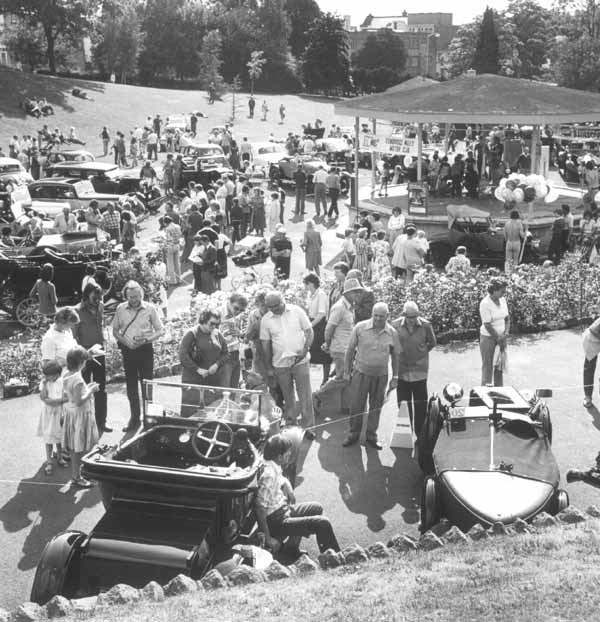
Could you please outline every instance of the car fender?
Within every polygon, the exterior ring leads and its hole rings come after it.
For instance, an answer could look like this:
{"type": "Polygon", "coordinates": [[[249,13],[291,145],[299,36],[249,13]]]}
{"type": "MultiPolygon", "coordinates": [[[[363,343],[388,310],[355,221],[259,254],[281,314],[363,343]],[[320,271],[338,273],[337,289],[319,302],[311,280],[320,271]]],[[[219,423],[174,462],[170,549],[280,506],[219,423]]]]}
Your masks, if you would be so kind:
{"type": "Polygon", "coordinates": [[[30,600],[42,605],[49,601],[53,596],[64,593],[67,583],[70,566],[80,549],[87,536],[82,531],[67,531],[56,536],[46,544],[36,571],[31,591],[30,600]]]}

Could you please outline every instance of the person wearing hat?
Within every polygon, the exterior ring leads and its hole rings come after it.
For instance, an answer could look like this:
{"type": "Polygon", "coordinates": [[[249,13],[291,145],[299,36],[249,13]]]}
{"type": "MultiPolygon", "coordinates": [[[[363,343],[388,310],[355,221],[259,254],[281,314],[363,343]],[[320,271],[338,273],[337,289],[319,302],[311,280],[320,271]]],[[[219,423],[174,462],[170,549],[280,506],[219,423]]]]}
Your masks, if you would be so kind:
{"type": "Polygon", "coordinates": [[[470,260],[467,256],[467,250],[465,246],[461,245],[456,248],[455,255],[450,258],[445,268],[445,270],[448,274],[463,273],[467,271],[471,268],[471,264],[470,260]]]}
{"type": "Polygon", "coordinates": [[[290,239],[287,235],[285,227],[279,223],[276,228],[275,234],[271,238],[269,244],[269,250],[270,256],[274,264],[276,276],[284,281],[290,278],[290,268],[292,249],[292,243],[290,239]]]}
{"type": "Polygon", "coordinates": [[[398,376],[397,397],[399,409],[402,402],[407,401],[409,414],[414,432],[418,434],[425,420],[426,408],[428,399],[427,382],[429,359],[429,353],[437,344],[436,338],[430,322],[424,318],[420,317],[418,305],[412,301],[408,301],[404,304],[402,316],[391,323],[397,333],[400,346],[398,364],[398,376]]]}
{"type": "Polygon", "coordinates": [[[344,377],[344,363],[346,350],[349,344],[354,322],[353,306],[364,291],[364,289],[358,279],[348,277],[344,282],[342,295],[331,307],[324,333],[324,341],[321,349],[330,355],[335,371],[335,376],[329,380],[313,393],[313,408],[316,416],[320,416],[321,404],[323,400],[334,400],[336,395],[340,395],[341,405],[341,414],[349,415],[349,400],[348,381],[344,377]]]}
{"type": "Polygon", "coordinates": [[[361,321],[371,319],[373,307],[375,304],[375,296],[372,290],[369,289],[364,286],[362,278],[362,271],[355,269],[353,269],[347,272],[347,279],[357,279],[361,287],[361,291],[356,296],[354,300],[354,320],[356,324],[361,321]]]}
{"type": "Polygon", "coordinates": [[[415,273],[423,267],[424,263],[425,250],[416,235],[418,229],[412,224],[406,225],[406,233],[407,237],[403,245],[403,261],[406,271],[406,285],[410,284],[414,277],[415,273]]]}
{"type": "Polygon", "coordinates": [[[389,309],[386,303],[376,303],[373,308],[371,319],[359,322],[352,330],[344,361],[344,378],[350,379],[350,406],[349,435],[342,444],[346,447],[355,444],[359,439],[362,427],[363,414],[367,415],[366,443],[377,450],[381,450],[382,446],[377,437],[380,414],[385,397],[388,377],[388,366],[391,358],[393,376],[389,384],[389,390],[396,388],[398,377],[398,365],[400,348],[396,330],[388,323],[389,309]],[[369,408],[366,407],[368,397],[369,408]]]}

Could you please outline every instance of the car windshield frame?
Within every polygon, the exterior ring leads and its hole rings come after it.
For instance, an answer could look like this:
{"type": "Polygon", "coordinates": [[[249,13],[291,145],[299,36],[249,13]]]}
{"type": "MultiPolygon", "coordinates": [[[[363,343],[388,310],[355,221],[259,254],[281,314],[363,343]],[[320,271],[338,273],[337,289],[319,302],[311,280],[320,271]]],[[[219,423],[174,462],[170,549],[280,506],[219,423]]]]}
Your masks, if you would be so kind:
{"type": "Polygon", "coordinates": [[[13,164],[4,164],[0,165],[0,175],[7,175],[17,173],[22,173],[25,169],[19,164],[15,163],[13,164]]]}

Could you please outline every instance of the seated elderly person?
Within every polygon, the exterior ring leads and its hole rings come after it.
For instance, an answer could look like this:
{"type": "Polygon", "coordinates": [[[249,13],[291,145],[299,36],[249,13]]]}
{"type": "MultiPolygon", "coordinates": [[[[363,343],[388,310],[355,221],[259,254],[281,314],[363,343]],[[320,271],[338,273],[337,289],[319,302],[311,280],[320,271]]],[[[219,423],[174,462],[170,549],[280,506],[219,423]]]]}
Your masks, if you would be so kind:
{"type": "Polygon", "coordinates": [[[318,503],[305,503],[295,504],[295,497],[290,482],[283,476],[281,465],[286,463],[286,456],[292,448],[292,442],[278,433],[267,440],[264,451],[264,465],[260,474],[255,502],[259,529],[264,533],[266,548],[276,552],[281,546],[280,541],[288,537],[284,547],[284,552],[291,557],[299,557],[302,552],[298,549],[301,538],[315,533],[320,552],[324,552],[329,549],[340,550],[329,519],[323,516],[323,507],[318,503]]]}
{"type": "Polygon", "coordinates": [[[466,256],[467,250],[465,246],[458,246],[455,252],[455,256],[451,257],[446,266],[445,271],[450,274],[459,272],[463,272],[467,271],[471,268],[471,264],[470,259],[466,256]]]}

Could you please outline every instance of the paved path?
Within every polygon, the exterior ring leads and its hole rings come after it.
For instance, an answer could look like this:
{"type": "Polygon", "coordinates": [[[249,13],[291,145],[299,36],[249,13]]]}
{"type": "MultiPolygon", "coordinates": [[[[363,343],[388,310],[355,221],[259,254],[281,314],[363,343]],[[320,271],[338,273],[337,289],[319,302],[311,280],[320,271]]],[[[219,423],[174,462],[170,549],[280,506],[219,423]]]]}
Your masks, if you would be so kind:
{"type": "MultiPolygon", "coordinates": [[[[70,476],[64,469],[49,478],[42,473],[43,447],[35,433],[39,409],[38,395],[0,402],[0,427],[4,432],[0,445],[0,453],[4,456],[0,487],[0,605],[10,609],[28,596],[36,565],[45,542],[67,527],[89,531],[103,513],[97,490],[73,492],[64,485],[70,476]]],[[[386,446],[381,453],[361,445],[343,449],[340,444],[346,433],[346,423],[333,420],[319,429],[316,441],[303,445],[297,497],[299,501],[316,499],[322,502],[333,521],[341,543],[384,541],[397,532],[417,533],[418,517],[417,504],[422,476],[407,450],[391,450],[386,446]]],[[[554,427],[554,450],[562,473],[574,465],[586,466],[591,463],[600,446],[600,413],[595,409],[588,413],[581,406],[580,374],[581,362],[580,331],[560,331],[541,335],[515,338],[510,343],[510,371],[506,381],[518,387],[551,387],[555,391],[550,403],[554,427]]],[[[436,348],[432,355],[429,388],[440,392],[446,382],[453,380],[468,388],[479,381],[479,356],[476,342],[436,348]]],[[[128,409],[123,385],[112,385],[109,389],[109,423],[117,431],[126,423],[128,409]]],[[[567,486],[573,504],[584,508],[590,503],[600,504],[600,492],[580,484],[567,486]]],[[[396,409],[391,398],[385,407],[380,428],[381,440],[388,445],[396,409]]],[[[117,442],[120,435],[114,432],[105,438],[106,442],[117,442]]],[[[319,383],[319,367],[313,369],[313,384],[319,383]]],[[[316,553],[314,543],[309,542],[309,552],[316,553]]]]}

